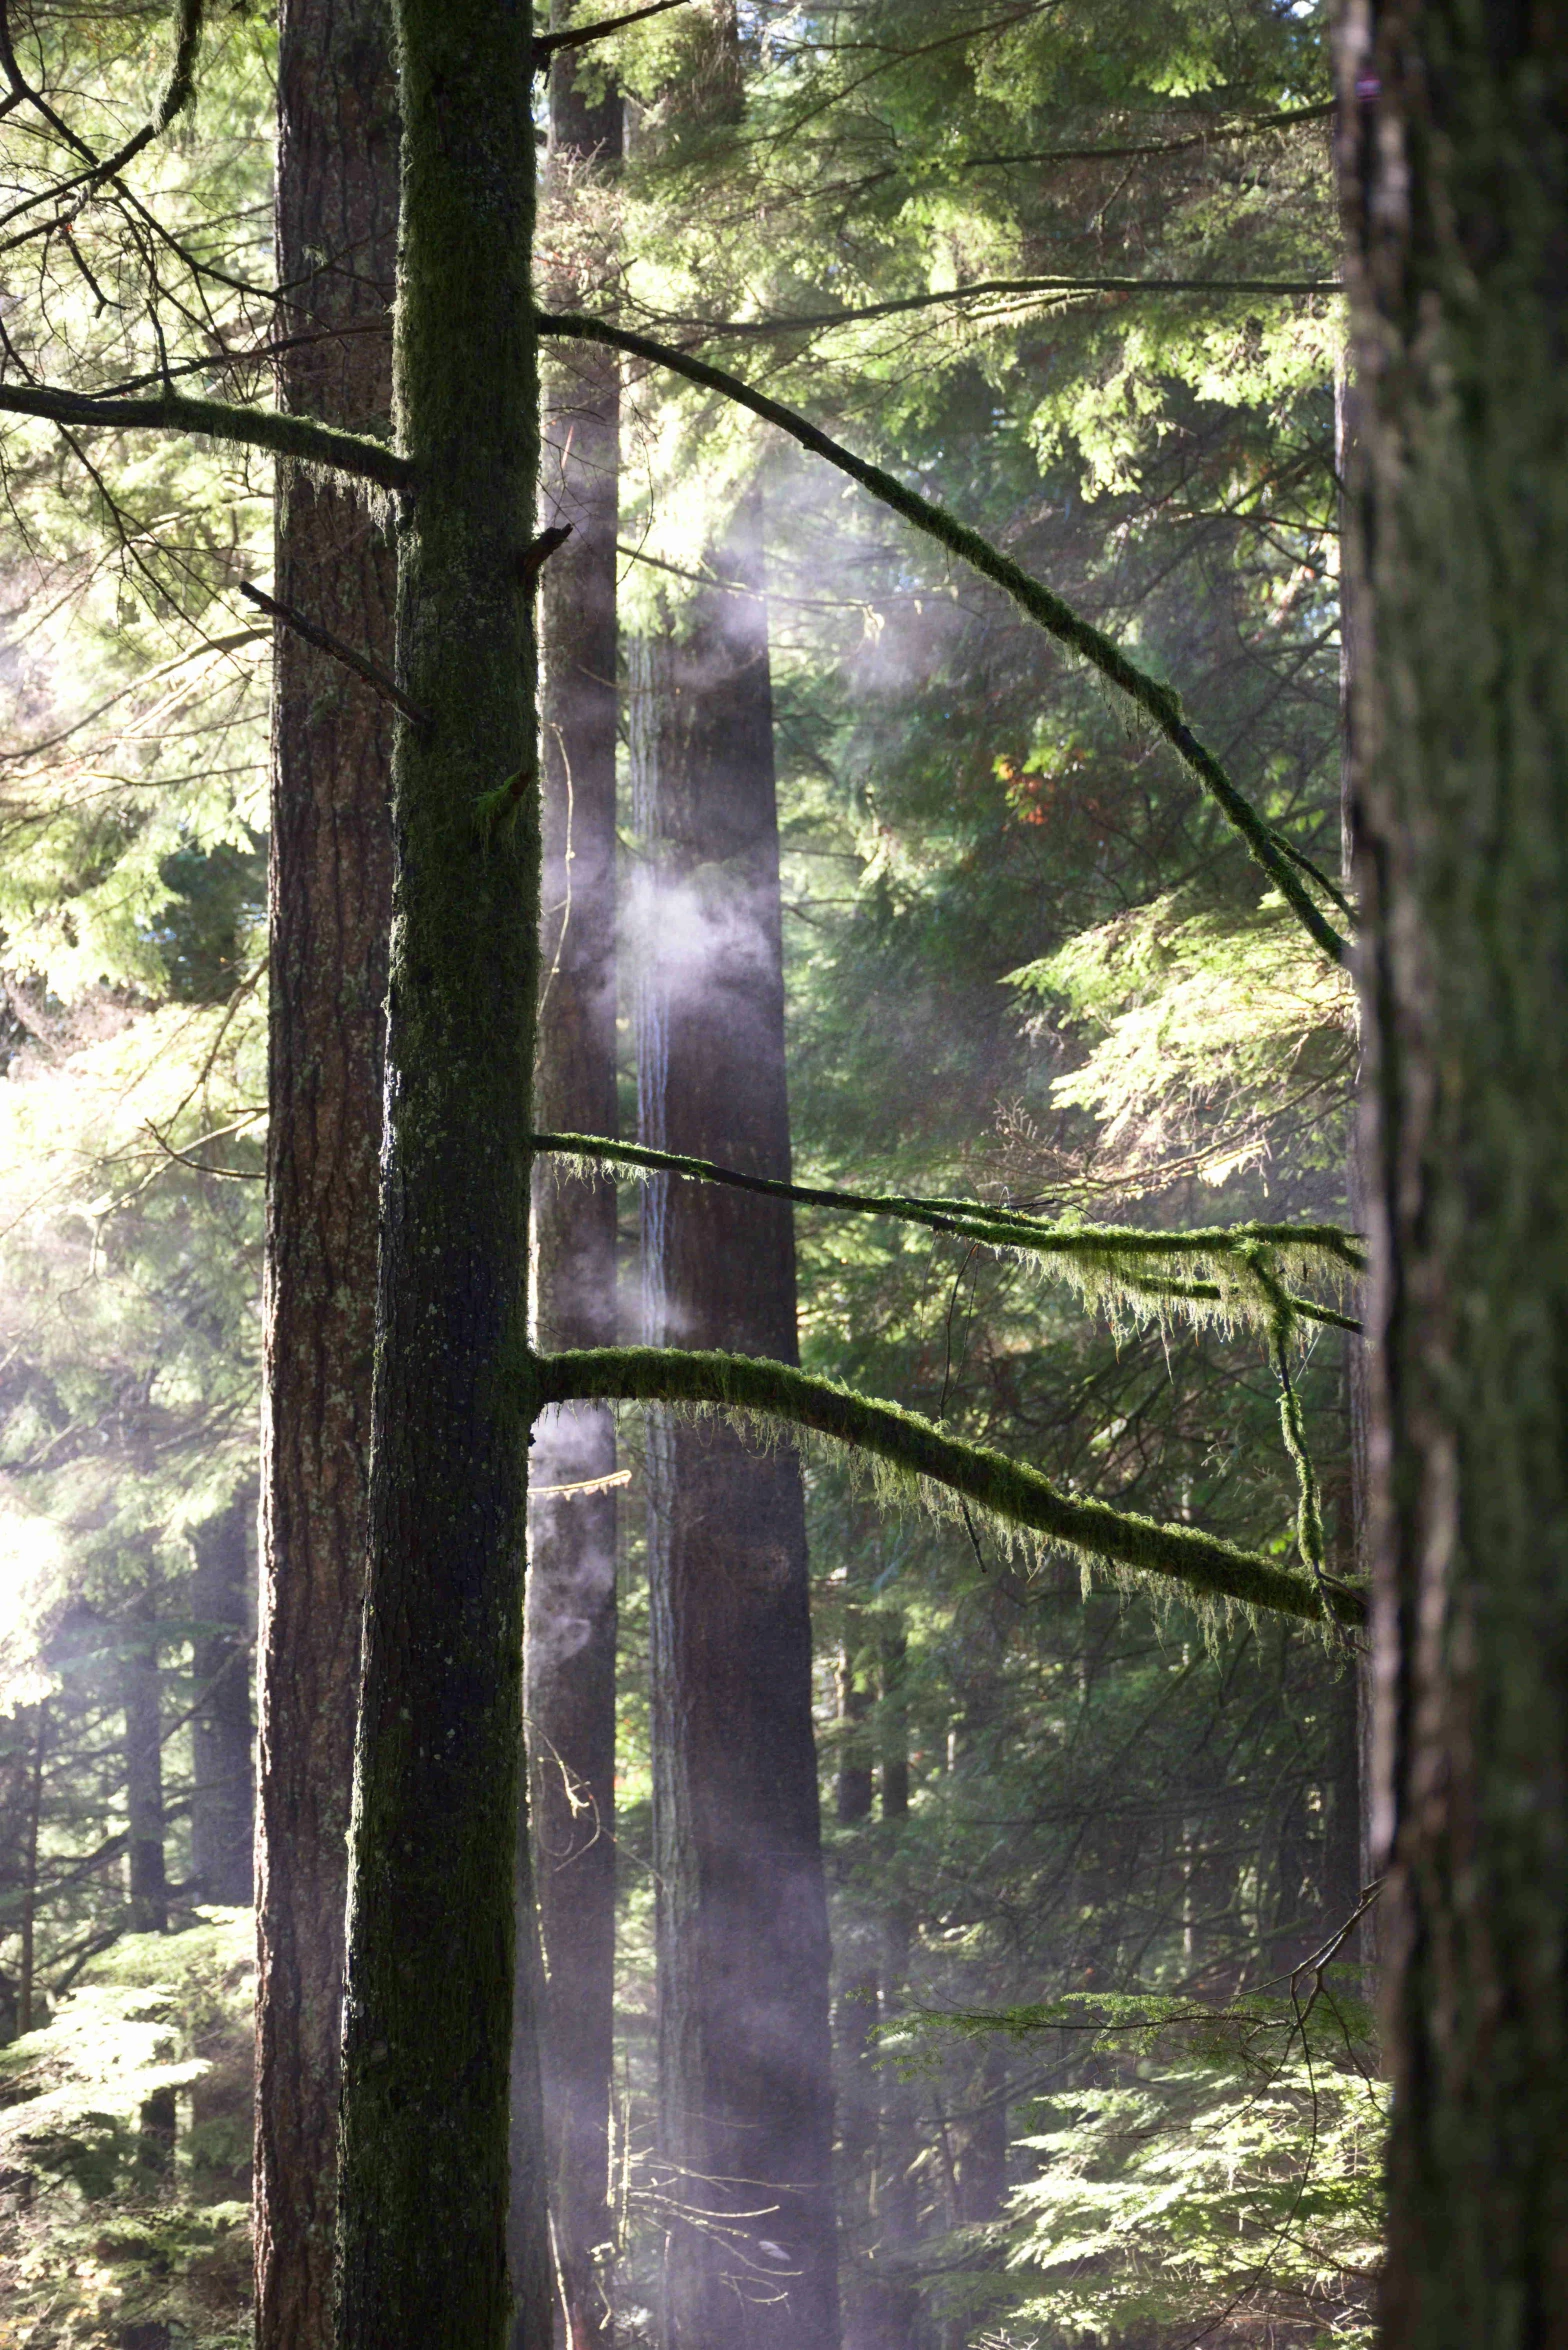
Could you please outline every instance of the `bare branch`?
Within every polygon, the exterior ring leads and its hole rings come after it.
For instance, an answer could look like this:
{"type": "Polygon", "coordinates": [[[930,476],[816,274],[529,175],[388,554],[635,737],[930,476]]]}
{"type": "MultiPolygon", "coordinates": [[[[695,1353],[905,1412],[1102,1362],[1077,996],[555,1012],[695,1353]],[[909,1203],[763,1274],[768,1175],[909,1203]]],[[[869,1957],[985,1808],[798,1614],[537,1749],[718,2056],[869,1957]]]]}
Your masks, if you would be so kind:
{"type": "Polygon", "coordinates": [[[241,581],[240,592],[257,607],[295,632],[305,641],[342,663],[418,727],[429,726],[429,716],[407,697],[391,675],[381,665],[293,607],[270,596],[249,582],[241,581]]]}
{"type": "Polygon", "coordinates": [[[648,4],[607,19],[534,35],[533,55],[536,68],[557,54],[581,48],[624,28],[684,4],[686,0],[650,0],[648,4]]]}

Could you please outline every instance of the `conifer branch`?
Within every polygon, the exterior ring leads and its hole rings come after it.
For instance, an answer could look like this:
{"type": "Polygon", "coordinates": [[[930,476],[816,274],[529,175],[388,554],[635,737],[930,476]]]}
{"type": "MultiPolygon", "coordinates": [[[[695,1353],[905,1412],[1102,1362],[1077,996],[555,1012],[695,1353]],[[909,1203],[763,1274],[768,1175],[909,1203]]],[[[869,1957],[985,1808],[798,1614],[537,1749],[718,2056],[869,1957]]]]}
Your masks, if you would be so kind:
{"type": "MultiPolygon", "coordinates": [[[[1212,1283],[1165,1280],[1139,1266],[1167,1258],[1233,1261],[1247,1284],[1257,1285],[1254,1260],[1259,1249],[1283,1248],[1304,1257],[1326,1259],[1336,1272],[1359,1275],[1366,1263],[1358,1237],[1334,1225],[1247,1225],[1167,1231],[1130,1227],[1055,1223],[1009,1207],[959,1199],[862,1193],[760,1177],[704,1160],[611,1138],[567,1133],[536,1133],[531,1139],[536,1152],[589,1161],[597,1171],[621,1166],[681,1176],[832,1211],[889,1217],[992,1247],[1113,1269],[1120,1285],[1153,1298],[1187,1298],[1207,1304],[1235,1305],[1235,1292],[1212,1283]]],[[[1356,1332],[1361,1326],[1351,1316],[1282,1290],[1292,1313],[1356,1332]]],[[[1266,1311],[1273,1312],[1272,1292],[1266,1292],[1266,1311]]]]}
{"type": "Polygon", "coordinates": [[[1035,623],[1086,661],[1146,714],[1241,837],[1321,951],[1336,965],[1347,962],[1348,944],[1327,920],[1264,821],[1232,781],[1221,762],[1187,726],[1177,693],[1132,662],[1116,643],[977,532],[882,469],[857,456],[795,412],[722,369],[648,337],[585,315],[540,313],[536,323],[545,337],[593,341],[660,366],[743,406],[830,463],[1008,593],[1035,623]]]}
{"type": "Polygon", "coordinates": [[[813,314],[781,315],[752,320],[727,321],[693,317],[673,319],[670,323],[698,332],[704,339],[776,339],[794,332],[816,332],[990,298],[1009,299],[1050,294],[1187,295],[1296,297],[1339,294],[1345,290],[1340,280],[1301,280],[1104,277],[1030,277],[979,281],[949,289],[889,299],[874,304],[813,314]]]}
{"type": "Polygon", "coordinates": [[[921,1416],[765,1358],[652,1347],[572,1350],[538,1359],[541,1392],[546,1401],[617,1400],[708,1406],[783,1420],[867,1453],[938,1500],[945,1494],[1083,1556],[1180,1585],[1200,1599],[1231,1601],[1306,1620],[1357,1626],[1366,1618],[1363,1596],[1343,1585],[1316,1582],[1212,1536],[1155,1521],[1065,1493],[1036,1470],[1001,1453],[954,1438],[921,1416]]]}
{"type": "Polygon", "coordinates": [[[175,430],[233,444],[255,446],[284,458],[362,479],[393,492],[407,491],[414,477],[410,462],[383,442],[316,422],[307,417],[189,397],[168,391],[146,398],[100,398],[52,387],[0,383],[0,413],[15,413],[75,427],[175,430]]]}

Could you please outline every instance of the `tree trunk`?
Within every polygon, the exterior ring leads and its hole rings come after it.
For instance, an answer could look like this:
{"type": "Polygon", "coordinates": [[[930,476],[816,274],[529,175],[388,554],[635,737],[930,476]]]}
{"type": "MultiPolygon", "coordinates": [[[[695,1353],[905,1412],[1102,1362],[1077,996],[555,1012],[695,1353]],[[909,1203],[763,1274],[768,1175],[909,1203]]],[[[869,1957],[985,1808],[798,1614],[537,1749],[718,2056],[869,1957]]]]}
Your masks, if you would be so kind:
{"type": "Polygon", "coordinates": [[[1378,1669],[1378,1808],[1390,1870],[1383,1947],[1394,2094],[1383,2340],[1388,2350],[1545,2350],[1568,2341],[1568,1815],[1568,1025],[1568,114],[1568,50],[1561,11],[1355,2],[1345,21],[1341,61],[1344,174],[1357,340],[1359,459],[1350,515],[1365,662],[1356,690],[1358,869],[1366,921],[1366,1192],[1374,1256],[1373,1521],[1378,1669]]]}
{"type": "MultiPolygon", "coordinates": [[[[843,2338],[847,2350],[858,2350],[875,2336],[875,2312],[867,2307],[878,2291],[869,2267],[877,2232],[875,2201],[880,2112],[877,2030],[880,2019],[879,1920],[861,1915],[844,1921],[841,1913],[834,1951],[836,1984],[835,2021],[839,2064],[837,2209],[844,2253],[843,2338]]],[[[866,1723],[874,1700],[876,1620],[851,1601],[845,1601],[843,1641],[836,1669],[839,1738],[834,1808],[841,1828],[869,1829],[874,1803],[874,1746],[866,1723]]]]}
{"type": "Polygon", "coordinates": [[[36,1980],[36,1934],[40,1829],[49,1726],[48,1703],[41,1703],[34,1712],[31,1762],[28,1777],[26,1817],[22,1842],[22,1903],[20,1945],[20,1972],[17,1996],[16,2031],[23,2036],[32,2030],[39,2005],[36,1980]]]}
{"type": "MultiPolygon", "coordinates": [[[[399,439],[416,481],[399,514],[398,664],[401,686],[424,720],[397,726],[394,756],[395,915],[392,941],[363,1682],[356,1754],[343,2060],[339,2337],[343,2350],[501,2350],[515,2285],[533,2315],[523,2338],[543,2350],[551,2320],[538,2119],[508,2160],[528,1441],[540,1388],[527,1322],[528,1212],[540,883],[532,541],[539,451],[536,349],[530,300],[534,159],[528,14],[505,0],[398,0],[403,191],[394,362],[399,439]],[[507,2274],[508,2189],[538,2217],[532,2240],[507,2274]]],[[[533,2038],[529,1968],[516,1969],[516,2037],[524,2055],[533,2038]]]]}
{"type": "MultiPolygon", "coordinates": [[[[357,677],[286,630],[278,633],[274,686],[270,904],[270,1080],[260,1672],[256,2232],[257,2350],[329,2350],[332,2320],[344,1906],[365,1551],[387,939],[391,908],[390,711],[357,677]]],[[[302,341],[280,362],[280,405],[365,431],[384,430],[390,407],[390,329],[398,203],[396,94],[384,0],[283,0],[279,32],[278,277],[291,290],[279,324],[302,341]]],[[[394,563],[386,537],[359,491],[280,466],[276,527],[276,592],[370,656],[391,661],[394,563]]]]}
{"type": "MultiPolygon", "coordinates": [[[[662,2152],[678,2198],[713,2217],[676,2223],[666,2249],[667,2338],[673,2350],[822,2350],[838,2340],[827,1940],[811,1703],[811,1641],[803,1495],[794,1451],[653,1412],[649,1440],[652,1714],[662,2152]]],[[[655,858],[638,1028],[642,1139],[776,1177],[789,1173],[778,857],[760,499],[753,493],[711,561],[714,574],[747,592],[699,591],[680,634],[648,647],[653,676],[634,713],[637,823],[655,858]]],[[[787,1207],[730,1190],[654,1180],[644,1196],[645,1310],[651,1338],[796,1359],[794,1227],[787,1207]]]]}
{"type": "Polygon", "coordinates": [[[165,1861],[157,1622],[151,1594],[144,1589],[129,1604],[121,1636],[120,1691],[124,1722],[124,1753],[127,1817],[127,1886],[132,1929],[137,1932],[168,1931],[168,1894],[165,1861]]]}
{"type": "MultiPolygon", "coordinates": [[[[580,1403],[544,1414],[535,1437],[533,1483],[580,1490],[536,1496],[531,1510],[524,1690],[539,1918],[547,1974],[541,2068],[555,2248],[571,2350],[597,2350],[610,2315],[595,2254],[611,2237],[608,2182],[615,1941],[615,1819],[616,1518],[614,1417],[607,1406],[580,1403]]],[[[542,521],[571,524],[573,535],[542,571],[543,904],[539,1116],[545,1129],[607,1134],[616,1132],[616,728],[619,367],[614,355],[589,346],[552,367],[547,382],[542,521]]],[[[616,1190],[613,1182],[557,1175],[546,1165],[534,1178],[535,1318],[542,1346],[581,1347],[616,1343],[616,1190]]],[[[550,169],[568,183],[621,154],[620,98],[590,104],[579,91],[577,61],[569,53],[555,62],[550,85],[550,169]]]]}
{"type": "Polygon", "coordinates": [[[251,1903],[254,1824],[249,1586],[249,1534],[256,1507],[255,1483],[248,1483],[221,1514],[192,1530],[191,1540],[196,1562],[191,1588],[191,1612],[200,1628],[193,1642],[193,1676],[197,1690],[192,1718],[193,1778],[191,1796],[192,1872],[198,1897],[206,1902],[241,1906],[251,1903]]]}

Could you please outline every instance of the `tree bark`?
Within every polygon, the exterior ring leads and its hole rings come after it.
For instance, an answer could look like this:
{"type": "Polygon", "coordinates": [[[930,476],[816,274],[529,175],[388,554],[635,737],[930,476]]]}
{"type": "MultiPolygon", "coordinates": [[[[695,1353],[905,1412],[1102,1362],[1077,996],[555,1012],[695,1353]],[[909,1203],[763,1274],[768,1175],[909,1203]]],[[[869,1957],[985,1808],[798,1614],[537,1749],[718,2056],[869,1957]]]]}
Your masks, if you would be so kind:
{"type": "MultiPolygon", "coordinates": [[[[614,2011],[616,1551],[615,1426],[609,1407],[582,1403],[547,1412],[535,1432],[534,1485],[589,1489],[535,1496],[531,1510],[524,1691],[539,1919],[546,1971],[541,2067],[555,2252],[571,2350],[597,2350],[610,2316],[597,2254],[611,2237],[608,2178],[614,2011]]],[[[547,380],[542,522],[573,530],[541,572],[543,839],[541,1028],[537,1080],[541,1124],[554,1131],[616,1133],[616,827],[619,367],[614,355],[596,349],[556,364],[547,380]]],[[[534,1178],[535,1327],[546,1348],[615,1343],[617,1194],[614,1182],[565,1176],[545,1167],[534,1178]]],[[[621,155],[621,104],[617,94],[591,104],[579,87],[578,61],[568,52],[550,73],[550,170],[565,187],[621,155]]]]}
{"type": "Polygon", "coordinates": [[[394,891],[362,1698],[356,1751],[343,2057],[339,2339],[343,2350],[501,2350],[515,2292],[533,2314],[523,2338],[543,2350],[551,2324],[539,2122],[509,2154],[509,2058],[534,2040],[530,1969],[514,1969],[528,1439],[542,1389],[528,1334],[527,1266],[540,899],[532,543],[539,453],[537,349],[530,295],[534,165],[529,17],[513,0],[400,0],[396,10],[403,137],[394,410],[415,486],[399,512],[398,676],[426,723],[397,726],[394,753],[394,891]],[[507,2264],[509,2198],[537,2214],[532,2241],[507,2264]]]}
{"type": "Polygon", "coordinates": [[[255,1515],[256,1489],[253,1481],[244,1486],[225,1510],[192,1530],[191,1541],[196,1563],[191,1586],[191,1612],[199,1627],[192,1645],[196,1696],[192,1719],[191,1857],[197,1897],[209,1903],[247,1906],[253,1895],[254,1802],[251,1673],[249,1532],[255,1515]]]}
{"type": "MultiPolygon", "coordinates": [[[[668,2238],[665,2289],[671,2350],[823,2350],[838,2339],[826,1917],[811,1706],[811,1638],[803,1498],[797,1457],[784,1444],[769,1450],[731,1429],[649,1415],[649,1548],[661,2137],[676,2196],[709,2217],[678,2222],[668,2238]]],[[[713,574],[746,592],[699,591],[680,633],[646,648],[653,673],[634,711],[637,820],[657,877],[643,916],[645,962],[638,1015],[641,1139],[778,1177],[789,1171],[777,826],[759,496],[751,494],[710,562],[713,574]]],[[[656,1178],[644,1191],[645,1312],[650,1337],[796,1360],[794,1239],[789,1208],[751,1195],[656,1178]]]]}
{"type": "MultiPolygon", "coordinates": [[[[364,682],[286,629],[275,646],[270,901],[270,1046],[260,1667],[256,2231],[257,2350],[326,2350],[331,2343],[344,1906],[365,1551],[387,939],[391,912],[390,711],[364,682]]],[[[279,405],[350,428],[384,431],[390,408],[390,333],[398,207],[397,103],[385,0],[283,0],[279,31],[278,277],[290,291],[279,324],[302,341],[280,362],[279,405]]],[[[280,467],[274,552],[277,594],[384,664],[392,659],[394,562],[385,534],[360,493],[294,467],[280,467]]]]}
{"type": "Polygon", "coordinates": [[[1376,1573],[1378,1812],[1389,1872],[1383,1951],[1394,2096],[1383,2342],[1389,2350],[1550,2350],[1568,2331],[1568,1351],[1568,661],[1568,43],[1560,10],[1354,1],[1341,35],[1343,169],[1357,348],[1359,461],[1349,510],[1364,673],[1356,682],[1358,872],[1366,921],[1366,1192],[1373,1250],[1372,1540],[1376,1573]]]}
{"type": "Polygon", "coordinates": [[[157,1624],[151,1592],[144,1590],[135,1594],[127,1608],[121,1636],[120,1690],[124,1724],[124,1755],[127,1816],[127,1890],[133,1932],[168,1931],[168,1891],[166,1874],[157,1624]]]}

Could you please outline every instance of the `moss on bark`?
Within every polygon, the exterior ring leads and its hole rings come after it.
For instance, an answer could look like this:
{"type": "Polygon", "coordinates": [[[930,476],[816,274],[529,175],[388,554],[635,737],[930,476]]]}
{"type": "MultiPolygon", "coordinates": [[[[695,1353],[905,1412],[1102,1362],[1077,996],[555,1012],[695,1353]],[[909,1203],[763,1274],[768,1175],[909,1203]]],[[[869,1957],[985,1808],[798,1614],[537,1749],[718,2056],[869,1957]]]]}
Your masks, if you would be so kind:
{"type": "MultiPolygon", "coordinates": [[[[365,1654],[352,1838],[342,2134],[340,2338],[345,2350],[499,2350],[507,2334],[508,2073],[513,2021],[513,1861],[521,1737],[520,1677],[527,1436],[540,1401],[526,1329],[527,1213],[537,966],[539,843],[536,791],[522,789],[506,826],[480,825],[482,797],[535,763],[531,544],[538,449],[536,350],[529,292],[534,162],[528,11],[515,0],[402,0],[396,12],[403,128],[400,277],[394,348],[395,422],[418,485],[400,533],[398,600],[399,682],[432,723],[399,729],[394,759],[395,893],[391,964],[365,1654]]],[[[542,2217],[515,2288],[549,2331],[542,2217]]]]}

